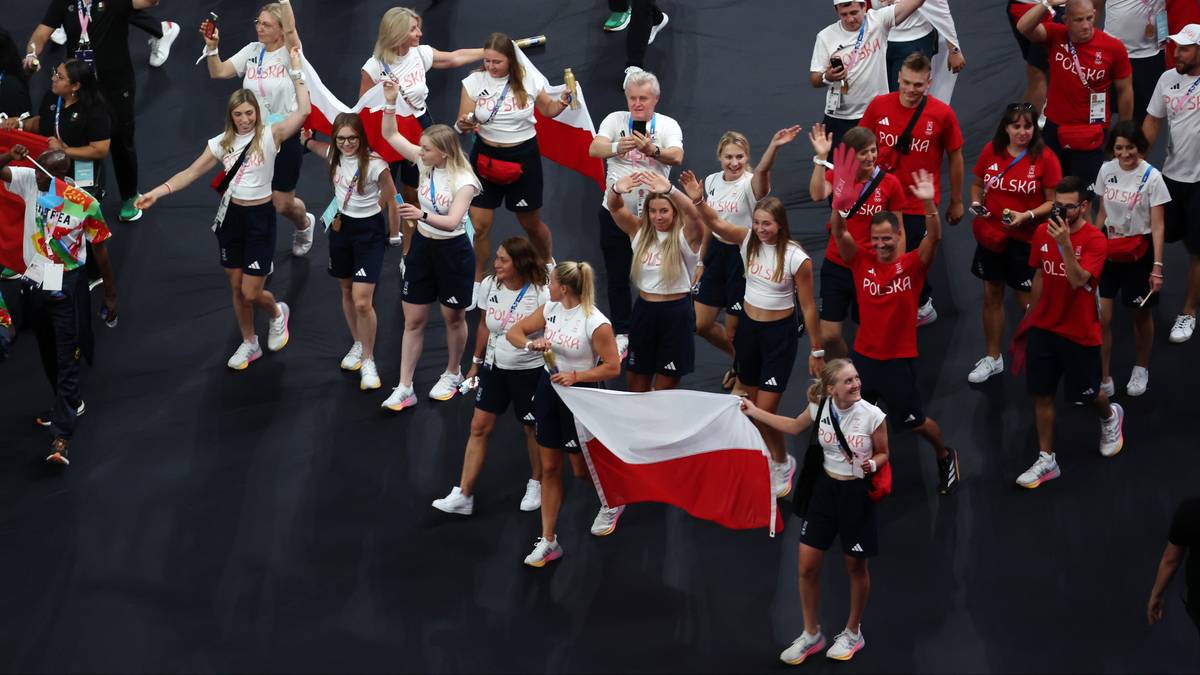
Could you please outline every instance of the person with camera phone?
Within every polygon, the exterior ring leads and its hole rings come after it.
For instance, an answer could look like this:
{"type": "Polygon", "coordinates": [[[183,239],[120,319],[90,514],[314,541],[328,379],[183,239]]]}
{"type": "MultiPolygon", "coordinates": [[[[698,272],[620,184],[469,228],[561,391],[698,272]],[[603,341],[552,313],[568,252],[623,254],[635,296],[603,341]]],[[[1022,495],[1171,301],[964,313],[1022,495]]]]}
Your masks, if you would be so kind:
{"type": "Polygon", "coordinates": [[[1057,185],[1049,220],[1038,227],[1033,237],[1029,263],[1035,269],[1029,310],[1019,330],[1027,330],[1024,357],[1028,365],[1027,388],[1033,400],[1039,454],[1033,465],[1015,480],[1019,486],[1031,489],[1060,476],[1061,472],[1053,447],[1055,418],[1055,396],[1061,379],[1067,400],[1091,405],[1100,417],[1100,455],[1111,458],[1122,450],[1124,411],[1120,405],[1111,402],[1101,387],[1101,328],[1097,293],[1108,247],[1105,236],[1086,220],[1091,196],[1082,178],[1068,175],[1057,185]]]}

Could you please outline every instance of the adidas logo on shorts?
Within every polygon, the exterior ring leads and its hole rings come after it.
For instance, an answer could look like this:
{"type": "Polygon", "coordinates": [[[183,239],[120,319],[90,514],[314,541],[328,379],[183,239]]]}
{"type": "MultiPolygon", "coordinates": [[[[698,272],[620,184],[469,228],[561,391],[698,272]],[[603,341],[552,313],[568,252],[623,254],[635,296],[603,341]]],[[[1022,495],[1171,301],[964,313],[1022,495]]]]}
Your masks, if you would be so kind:
{"type": "Polygon", "coordinates": [[[458,304],[459,301],[457,300],[455,296],[452,296],[446,300],[447,305],[448,304],[458,304]]]}
{"type": "Polygon", "coordinates": [[[860,544],[856,543],[851,549],[852,553],[853,552],[863,553],[864,552],[860,544]]]}
{"type": "Polygon", "coordinates": [[[578,447],[578,446],[575,440],[569,440],[565,445],[564,447],[569,448],[574,448],[578,447]]]}
{"type": "Polygon", "coordinates": [[[906,423],[909,422],[915,421],[916,417],[912,414],[909,414],[905,420],[906,423]]]}
{"type": "Polygon", "coordinates": [[[528,207],[526,200],[522,199],[516,204],[515,203],[515,207],[528,207]]]}
{"type": "Polygon", "coordinates": [[[522,417],[523,421],[528,421],[532,422],[536,420],[532,414],[533,413],[527,413],[523,418],[522,417]]]}
{"type": "Polygon", "coordinates": [[[776,379],[776,378],[772,377],[762,384],[766,386],[778,386],[776,379]]]}
{"type": "Polygon", "coordinates": [[[739,311],[743,310],[741,302],[737,302],[730,308],[733,310],[739,311]]]}
{"type": "Polygon", "coordinates": [[[365,271],[365,268],[360,268],[355,274],[356,277],[366,277],[367,275],[365,271]]]}
{"type": "Polygon", "coordinates": [[[664,370],[668,370],[673,371],[678,370],[673,362],[670,362],[664,366],[664,370]]]}
{"type": "Polygon", "coordinates": [[[261,268],[257,261],[253,261],[248,267],[247,265],[247,269],[254,270],[261,270],[261,268]]]}

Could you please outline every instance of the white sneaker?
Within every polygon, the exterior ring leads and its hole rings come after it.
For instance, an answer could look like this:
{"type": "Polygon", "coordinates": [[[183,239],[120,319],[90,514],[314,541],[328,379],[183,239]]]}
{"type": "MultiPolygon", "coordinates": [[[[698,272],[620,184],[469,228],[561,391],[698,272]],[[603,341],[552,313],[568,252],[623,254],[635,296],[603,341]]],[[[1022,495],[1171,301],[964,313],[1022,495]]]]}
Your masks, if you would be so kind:
{"type": "Polygon", "coordinates": [[[1124,412],[1122,406],[1116,403],[1110,404],[1114,414],[1108,420],[1101,420],[1101,433],[1100,454],[1105,457],[1111,457],[1119,453],[1123,447],[1123,424],[1124,412]]]}
{"type": "Polygon", "coordinates": [[[343,370],[354,372],[359,370],[362,366],[362,343],[356,341],[341,361],[339,367],[343,370]]]}
{"type": "Polygon", "coordinates": [[[462,494],[460,487],[455,486],[447,496],[433,501],[432,506],[437,509],[447,513],[463,515],[471,515],[473,511],[473,496],[467,496],[462,494]]]}
{"type": "Polygon", "coordinates": [[[525,493],[520,503],[520,510],[526,512],[534,511],[539,509],[541,505],[541,485],[539,480],[530,479],[528,480],[525,493]]]}
{"type": "Polygon", "coordinates": [[[459,393],[459,387],[463,381],[462,373],[452,374],[448,372],[444,372],[429,392],[429,398],[441,401],[447,401],[451,399],[459,393]]]}
{"type": "Polygon", "coordinates": [[[629,338],[628,334],[617,334],[615,338],[618,351],[618,358],[620,362],[625,361],[628,356],[629,348],[629,338]]]}
{"type": "Polygon", "coordinates": [[[360,390],[366,391],[379,389],[381,386],[381,381],[375,364],[373,359],[365,359],[361,362],[360,379],[360,390]]]}
{"type": "Polygon", "coordinates": [[[1100,391],[1110,398],[1110,399],[1115,396],[1115,386],[1111,376],[1101,382],[1100,391]]]}
{"type": "Polygon", "coordinates": [[[539,538],[536,542],[533,551],[524,560],[524,564],[535,567],[542,567],[547,563],[562,557],[564,553],[562,548],[556,538],[554,542],[548,541],[543,538],[539,538]]]}
{"type": "Polygon", "coordinates": [[[794,457],[789,454],[785,462],[776,462],[770,459],[772,487],[774,494],[780,498],[785,497],[791,492],[793,485],[793,477],[796,469],[797,463],[794,457]]]}
{"type": "Polygon", "coordinates": [[[1132,370],[1131,376],[1126,386],[1126,392],[1129,396],[1136,397],[1145,394],[1148,388],[1148,377],[1149,379],[1148,369],[1140,366],[1134,366],[1132,370]]]}
{"type": "Polygon", "coordinates": [[[665,12],[663,12],[661,22],[653,26],[650,33],[647,44],[652,44],[659,33],[668,25],[669,17],[665,12]]]}
{"type": "Polygon", "coordinates": [[[602,506],[594,520],[590,530],[592,535],[599,536],[608,536],[614,531],[618,520],[625,509],[625,506],[620,506],[613,508],[606,508],[602,506]]]}
{"type": "Polygon", "coordinates": [[[292,251],[294,257],[301,257],[307,254],[310,250],[312,246],[315,229],[315,218],[312,213],[306,213],[305,217],[307,226],[304,230],[297,229],[294,233],[292,251]]]}
{"type": "Polygon", "coordinates": [[[826,656],[831,659],[842,661],[848,661],[859,651],[865,646],[865,638],[860,625],[860,630],[857,636],[851,634],[848,630],[844,630],[836,636],[833,646],[826,652],[826,656]]]}
{"type": "Polygon", "coordinates": [[[253,342],[242,342],[232,356],[228,359],[227,364],[228,367],[235,370],[243,370],[252,362],[261,357],[263,353],[256,336],[253,342]]]}
{"type": "Polygon", "coordinates": [[[280,313],[278,317],[272,318],[269,322],[269,329],[267,345],[268,349],[273,352],[277,352],[284,348],[289,342],[290,336],[288,329],[288,323],[290,315],[290,309],[287,304],[283,302],[277,303],[280,313]]]}
{"type": "Polygon", "coordinates": [[[381,407],[395,412],[399,412],[407,408],[417,405],[418,401],[412,386],[406,387],[399,385],[394,388],[392,393],[381,405],[381,407]]]}
{"type": "Polygon", "coordinates": [[[1039,452],[1039,456],[1033,465],[1016,479],[1017,484],[1028,489],[1033,489],[1045,482],[1057,478],[1061,475],[1060,468],[1056,461],[1055,455],[1039,452]]]}
{"type": "Polygon", "coordinates": [[[973,369],[968,376],[969,383],[978,384],[984,382],[992,376],[1003,373],[1004,369],[1004,361],[1002,355],[993,359],[989,354],[977,361],[973,369]]]}
{"type": "Polygon", "coordinates": [[[1195,328],[1196,320],[1195,315],[1182,314],[1177,316],[1174,324],[1170,332],[1169,341],[1176,344],[1186,342],[1191,338],[1195,328]]]}
{"type": "Polygon", "coordinates": [[[825,637],[819,629],[816,635],[810,635],[806,632],[802,633],[789,647],[782,652],[779,657],[781,661],[789,665],[798,665],[804,662],[806,658],[824,649],[826,644],[825,637]]]}
{"type": "Polygon", "coordinates": [[[52,32],[51,39],[56,45],[64,45],[67,40],[67,36],[63,27],[59,26],[52,32]]]}
{"type": "Polygon", "coordinates": [[[466,311],[470,311],[474,309],[478,306],[478,299],[481,282],[474,282],[472,292],[470,305],[466,309],[466,311]]]}
{"type": "Polygon", "coordinates": [[[171,46],[181,31],[179,25],[173,22],[161,21],[163,38],[153,38],[149,40],[150,49],[149,64],[152,67],[161,67],[166,61],[169,56],[171,46]]]}
{"type": "Polygon", "coordinates": [[[932,302],[932,298],[929,298],[922,306],[918,308],[916,325],[919,327],[930,324],[936,321],[938,317],[937,312],[932,302]]]}

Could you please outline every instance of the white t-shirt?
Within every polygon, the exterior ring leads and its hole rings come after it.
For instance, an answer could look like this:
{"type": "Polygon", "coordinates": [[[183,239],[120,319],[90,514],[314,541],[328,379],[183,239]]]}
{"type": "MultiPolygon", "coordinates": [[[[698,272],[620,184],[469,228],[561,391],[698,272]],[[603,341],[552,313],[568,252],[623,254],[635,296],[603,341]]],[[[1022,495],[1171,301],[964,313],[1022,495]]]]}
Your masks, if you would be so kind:
{"type": "Polygon", "coordinates": [[[1158,206],[1171,202],[1171,197],[1160,172],[1143,159],[1134,171],[1122,171],[1116,158],[1103,163],[1096,178],[1095,187],[1098,193],[1102,188],[1106,216],[1105,231],[1109,238],[1145,235],[1150,233],[1150,210],[1152,206],[1158,206]],[[1143,187],[1143,176],[1148,176],[1143,187]]]}
{"type": "MultiPolygon", "coordinates": [[[[606,188],[610,188],[621,178],[641,171],[651,171],[669,179],[671,167],[643,153],[635,148],[624,155],[616,155],[607,159],[606,188]]],[[[663,150],[683,146],[683,136],[681,128],[676,119],[656,112],[646,126],[646,132],[654,143],[663,150]]],[[[596,135],[616,141],[633,133],[632,115],[627,111],[618,111],[609,114],[602,122],[596,135]]],[[[640,185],[627,194],[623,195],[625,206],[636,216],[640,216],[645,196],[649,192],[646,186],[640,185]]],[[[603,208],[607,209],[607,191],[601,201],[603,208]]]]}
{"type": "Polygon", "coordinates": [[[230,60],[238,75],[243,76],[243,87],[255,93],[263,110],[264,123],[276,123],[298,108],[295,86],[290,76],[290,55],[287,46],[267,52],[261,43],[255,42],[247,45],[234,55],[230,60]]]}
{"type": "Polygon", "coordinates": [[[544,361],[540,354],[516,348],[504,337],[512,327],[531,314],[540,306],[549,301],[548,287],[530,285],[523,295],[520,289],[512,290],[497,282],[492,274],[481,281],[479,298],[485,299],[479,304],[485,315],[489,335],[484,361],[505,370],[526,370],[543,366],[544,361]],[[517,303],[518,296],[522,297],[517,303]]]}
{"type": "MultiPolygon", "coordinates": [[[[865,30],[852,32],[844,29],[839,21],[820,31],[816,38],[810,69],[814,73],[824,73],[829,67],[831,57],[838,55],[848,71],[849,91],[841,96],[841,105],[829,115],[837,119],[860,120],[873,97],[889,92],[886,61],[887,44],[890,32],[895,23],[894,6],[868,10],[864,19],[865,30]],[[860,49],[855,49],[860,32],[863,36],[860,49]]],[[[838,82],[828,85],[830,89],[840,92],[842,84],[838,82]]]]}
{"type": "Polygon", "coordinates": [[[409,49],[404,56],[397,56],[386,64],[372,56],[363,64],[362,69],[374,83],[378,83],[384,74],[389,75],[397,80],[401,94],[413,108],[417,116],[423,115],[427,110],[427,100],[429,91],[426,80],[426,72],[432,68],[433,60],[433,48],[426,45],[420,45],[409,49]]]}
{"type": "Polygon", "coordinates": [[[486,71],[475,71],[461,82],[467,93],[476,103],[474,113],[479,125],[477,134],[486,141],[495,143],[508,144],[523,142],[536,136],[534,111],[536,97],[546,87],[546,82],[527,69],[524,74],[524,86],[527,94],[525,107],[518,107],[515,94],[511,87],[505,92],[505,87],[510,78],[499,79],[491,77],[486,71]],[[499,110],[495,110],[502,93],[503,101],[499,103],[499,110]]]}
{"type": "Polygon", "coordinates": [[[367,165],[367,175],[359,180],[364,181],[361,195],[355,179],[359,171],[359,164],[356,157],[344,155],[340,158],[339,165],[334,178],[334,197],[338,209],[342,214],[354,218],[366,218],[381,212],[380,200],[381,194],[378,183],[380,175],[388,169],[388,165],[378,156],[371,154],[367,165]]]}
{"type": "MultiPolygon", "coordinates": [[[[249,201],[270,197],[272,193],[271,187],[277,150],[270,125],[262,128],[260,144],[261,153],[250,151],[230,186],[232,198],[249,201]]],[[[220,146],[223,134],[209,139],[208,147],[209,152],[222,163],[224,169],[227,173],[246,146],[254,138],[252,133],[235,135],[232,150],[227,153],[220,146]]]]}
{"type": "MultiPolygon", "coordinates": [[[[838,410],[830,398],[826,403],[818,424],[818,435],[824,454],[824,469],[833,475],[861,478],[865,477],[860,465],[863,461],[871,458],[874,452],[871,434],[884,423],[886,416],[881,409],[861,399],[857,401],[846,410],[838,410]],[[832,415],[836,415],[844,437],[855,457],[853,466],[849,461],[837,437],[833,424],[832,415]]],[[[815,418],[818,412],[819,403],[810,403],[808,409],[811,417],[815,418]]]]}
{"type": "Polygon", "coordinates": [[[779,281],[774,281],[777,254],[775,245],[760,244],[758,251],[753,261],[748,260],[748,245],[751,238],[757,236],[751,230],[741,244],[741,253],[745,268],[746,285],[744,299],[746,303],[765,310],[786,310],[794,307],[794,275],[809,257],[800,245],[788,239],[784,262],[784,269],[779,281]]]}
{"type": "MultiPolygon", "coordinates": [[[[670,232],[656,231],[658,243],[651,246],[640,260],[634,260],[633,264],[639,267],[639,273],[636,278],[637,290],[657,294],[665,294],[690,293],[692,277],[699,261],[699,252],[691,249],[681,228],[678,234],[682,260],[679,275],[673,283],[669,283],[663,274],[661,244],[670,236],[670,232]]],[[[643,233],[640,229],[632,239],[631,246],[636,254],[643,233]]]]}
{"type": "Polygon", "coordinates": [[[1165,0],[1107,0],[1104,7],[1104,31],[1121,41],[1127,49],[1129,58],[1146,58],[1158,54],[1162,48],[1157,40],[1156,17],[1159,12],[1165,11],[1165,0]],[[1146,36],[1147,25],[1152,28],[1151,34],[1146,36]]]}
{"type": "Polygon", "coordinates": [[[24,202],[23,227],[21,238],[22,244],[22,259],[27,262],[33,259],[33,255],[37,252],[33,242],[33,233],[37,230],[36,219],[36,207],[39,194],[36,180],[37,170],[24,167],[15,167],[9,166],[12,179],[7,185],[7,189],[14,194],[22,198],[24,202]]]}
{"type": "MultiPolygon", "coordinates": [[[[460,172],[453,176],[453,184],[451,184],[451,172],[445,168],[439,169],[429,167],[418,159],[417,166],[420,173],[418,196],[421,209],[430,214],[447,215],[456,194],[464,187],[471,187],[473,191],[472,197],[481,191],[481,185],[473,171],[460,172]]],[[[434,227],[422,221],[418,221],[417,226],[419,231],[428,237],[436,239],[450,239],[465,233],[467,220],[469,216],[469,209],[455,230],[448,231],[434,227]]]]}
{"type": "MultiPolygon", "coordinates": [[[[752,185],[752,173],[747,171],[733,181],[726,181],[723,177],[723,172],[717,172],[705,177],[704,186],[707,204],[718,213],[720,217],[731,224],[748,228],[752,226],[754,206],[757,202],[752,185]]],[[[713,233],[717,240],[723,243],[732,243],[713,233]]]]}
{"type": "Polygon", "coordinates": [[[1166,157],[1162,171],[1165,176],[1180,182],[1193,183],[1200,182],[1200,77],[1180,74],[1174,69],[1169,69],[1160,76],[1146,111],[1154,117],[1167,120],[1169,124],[1169,138],[1166,157]]]}
{"type": "Polygon", "coordinates": [[[543,314],[546,322],[544,337],[550,342],[559,372],[588,370],[596,366],[599,356],[592,348],[591,336],[597,328],[611,321],[594,307],[590,315],[585,315],[582,303],[571,309],[565,309],[561,303],[548,300],[544,306],[543,314]]]}
{"type": "MultiPolygon", "coordinates": [[[[894,27],[889,36],[889,42],[908,42],[916,40],[927,35],[933,31],[933,25],[918,11],[912,13],[908,18],[894,27]]],[[[882,7],[894,5],[896,0],[874,0],[873,5],[882,7]]]]}

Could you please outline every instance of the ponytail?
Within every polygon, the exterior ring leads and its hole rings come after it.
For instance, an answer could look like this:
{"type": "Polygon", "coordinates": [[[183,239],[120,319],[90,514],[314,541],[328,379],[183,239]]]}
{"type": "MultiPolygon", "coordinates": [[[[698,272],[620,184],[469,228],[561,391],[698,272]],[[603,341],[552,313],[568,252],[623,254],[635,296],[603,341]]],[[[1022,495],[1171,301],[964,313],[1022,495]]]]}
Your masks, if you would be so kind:
{"type": "Polygon", "coordinates": [[[558,283],[565,286],[578,297],[583,308],[585,316],[590,316],[594,310],[595,293],[594,270],[587,262],[564,261],[559,263],[555,268],[555,273],[558,283]]]}
{"type": "Polygon", "coordinates": [[[828,360],[820,372],[819,378],[812,381],[807,392],[807,398],[810,403],[818,403],[828,396],[828,389],[835,385],[839,374],[843,368],[852,365],[849,359],[842,358],[828,360]]]}

